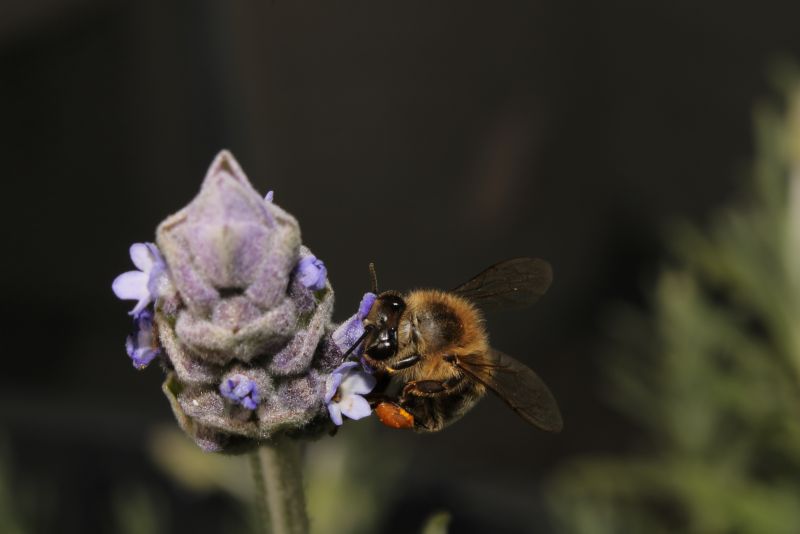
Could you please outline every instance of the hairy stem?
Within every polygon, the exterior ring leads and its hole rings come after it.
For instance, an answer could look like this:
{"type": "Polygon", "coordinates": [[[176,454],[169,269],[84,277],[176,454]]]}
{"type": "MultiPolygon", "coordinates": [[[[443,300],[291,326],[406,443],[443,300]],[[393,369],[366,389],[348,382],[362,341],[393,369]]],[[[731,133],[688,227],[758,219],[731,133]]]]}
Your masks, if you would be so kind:
{"type": "Polygon", "coordinates": [[[307,534],[309,529],[302,478],[302,446],[300,442],[284,438],[280,438],[263,444],[252,456],[252,462],[256,491],[256,504],[264,530],[272,534],[307,534]]]}

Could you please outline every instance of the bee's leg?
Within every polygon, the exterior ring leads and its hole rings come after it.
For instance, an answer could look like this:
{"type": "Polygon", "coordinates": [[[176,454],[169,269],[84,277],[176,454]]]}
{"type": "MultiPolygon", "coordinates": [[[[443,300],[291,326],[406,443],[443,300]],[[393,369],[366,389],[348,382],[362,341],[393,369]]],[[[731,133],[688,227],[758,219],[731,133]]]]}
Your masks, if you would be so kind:
{"type": "Polygon", "coordinates": [[[414,354],[410,356],[400,360],[390,367],[386,368],[390,372],[395,372],[412,366],[419,362],[422,357],[418,354],[414,354]]]}
{"type": "Polygon", "coordinates": [[[445,421],[439,408],[440,405],[438,399],[429,397],[414,396],[410,396],[400,401],[401,408],[410,413],[413,418],[413,427],[416,432],[434,432],[442,429],[445,425],[445,421]]]}
{"type": "Polygon", "coordinates": [[[402,399],[411,396],[430,397],[448,393],[457,388],[464,378],[464,374],[459,374],[443,381],[431,380],[424,380],[412,381],[405,384],[402,391],[402,399]]]}

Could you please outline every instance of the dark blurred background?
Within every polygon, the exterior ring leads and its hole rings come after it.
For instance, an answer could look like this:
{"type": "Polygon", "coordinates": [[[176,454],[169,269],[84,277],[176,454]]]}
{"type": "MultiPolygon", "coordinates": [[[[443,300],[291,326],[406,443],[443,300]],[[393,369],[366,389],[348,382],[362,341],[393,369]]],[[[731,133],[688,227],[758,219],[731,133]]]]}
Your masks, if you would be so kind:
{"type": "Polygon", "coordinates": [[[546,435],[525,425],[496,399],[487,399],[460,423],[437,435],[391,432],[370,419],[364,447],[390,442],[405,455],[408,467],[391,482],[398,491],[379,516],[380,532],[413,532],[430,512],[444,508],[453,512],[453,532],[548,532],[546,514],[522,521],[541,507],[541,480],[565,460],[580,453],[622,451],[635,439],[635,430],[600,400],[598,379],[605,339],[605,315],[620,302],[639,302],[661,256],[664,225],[677,217],[698,220],[735,195],[752,152],[751,109],[769,89],[768,64],[778,56],[800,57],[800,3],[674,2],[394,2],[188,1],[4,0],[0,9],[0,151],[4,187],[2,217],[4,251],[1,278],[4,370],[0,376],[0,430],[10,488],[36,512],[35,531],[96,532],[114,531],[113,494],[122,483],[157,488],[160,503],[171,512],[170,532],[223,532],[237,506],[224,492],[195,494],[178,485],[152,462],[146,439],[152,427],[172,420],[157,367],[136,373],[123,350],[129,304],[114,299],[109,283],[129,268],[128,245],[153,238],[156,224],[193,198],[209,163],[220,148],[231,149],[258,190],[275,190],[275,201],[299,218],[306,244],[326,263],[337,294],[336,319],[351,315],[368,285],[367,263],[375,261],[382,288],[452,287],[499,259],[528,254],[551,261],[556,279],[549,293],[533,310],[490,316],[493,344],[531,365],[545,378],[561,404],[566,426],[561,436],[546,435]]]}

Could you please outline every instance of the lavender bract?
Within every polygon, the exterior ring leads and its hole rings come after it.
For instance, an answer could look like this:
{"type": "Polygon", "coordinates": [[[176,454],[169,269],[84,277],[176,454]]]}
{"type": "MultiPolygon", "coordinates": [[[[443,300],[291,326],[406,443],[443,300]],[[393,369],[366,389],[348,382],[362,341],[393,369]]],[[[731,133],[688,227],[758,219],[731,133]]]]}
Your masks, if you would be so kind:
{"type": "MultiPolygon", "coordinates": [[[[118,297],[138,300],[133,312],[145,322],[154,320],[161,351],[135,353],[144,365],[161,353],[169,373],[162,389],[170,401],[179,424],[204,450],[235,451],[284,434],[315,435],[330,429],[336,409],[354,419],[369,415],[369,406],[352,397],[362,391],[373,377],[362,377],[350,366],[347,378],[338,367],[352,337],[363,330],[361,312],[354,315],[338,328],[332,324],[333,294],[324,264],[302,245],[297,221],[273,202],[272,192],[263,197],[255,191],[231,154],[224,150],[214,160],[194,201],[158,225],[155,243],[132,247],[131,256],[140,271],[122,274],[113,284],[118,297]],[[332,377],[344,388],[334,411],[325,387],[332,377]],[[154,315],[146,307],[154,300],[154,315]]],[[[148,345],[141,328],[129,351],[148,345]]]]}

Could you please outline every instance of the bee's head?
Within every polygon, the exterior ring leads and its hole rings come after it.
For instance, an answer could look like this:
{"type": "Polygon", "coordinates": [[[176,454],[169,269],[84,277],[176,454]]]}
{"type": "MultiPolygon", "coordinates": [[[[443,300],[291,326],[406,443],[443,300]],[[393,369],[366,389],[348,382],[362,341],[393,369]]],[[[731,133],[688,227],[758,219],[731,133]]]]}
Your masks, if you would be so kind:
{"type": "Polygon", "coordinates": [[[385,360],[395,355],[398,349],[398,342],[397,335],[399,323],[407,305],[397,292],[386,291],[378,296],[364,320],[364,326],[368,333],[364,341],[365,353],[369,358],[376,360],[385,360]]]}

